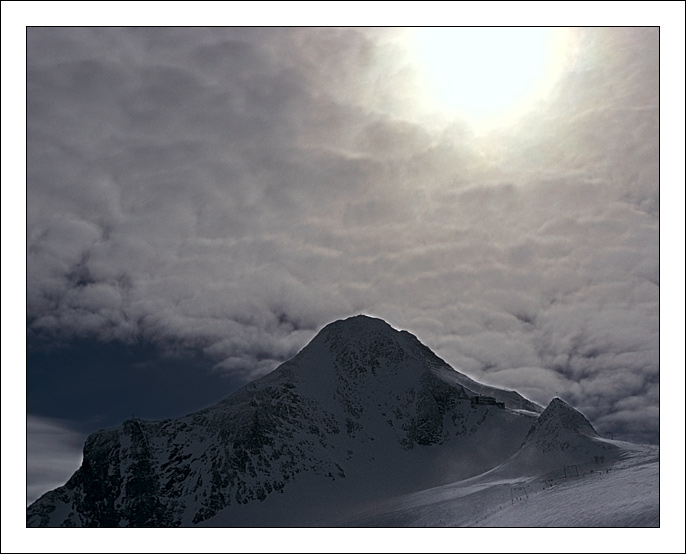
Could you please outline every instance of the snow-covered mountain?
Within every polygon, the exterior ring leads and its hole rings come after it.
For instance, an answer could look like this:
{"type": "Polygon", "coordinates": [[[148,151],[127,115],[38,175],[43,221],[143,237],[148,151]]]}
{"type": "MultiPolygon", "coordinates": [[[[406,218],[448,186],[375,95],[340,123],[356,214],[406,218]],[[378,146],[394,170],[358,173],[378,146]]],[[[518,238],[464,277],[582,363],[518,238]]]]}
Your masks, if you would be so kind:
{"type": "Polygon", "coordinates": [[[65,485],[45,494],[27,509],[27,526],[295,526],[357,524],[361,515],[397,509],[389,499],[400,499],[459,482],[477,481],[485,476],[539,475],[575,464],[608,464],[620,456],[622,448],[599,437],[585,417],[557,398],[545,409],[513,392],[480,384],[454,370],[410,333],[396,330],[383,321],[363,315],[328,324],[300,353],[268,375],[248,385],[211,407],[181,418],[154,422],[130,420],[118,427],[94,433],[86,441],[82,466],[65,485]]]}

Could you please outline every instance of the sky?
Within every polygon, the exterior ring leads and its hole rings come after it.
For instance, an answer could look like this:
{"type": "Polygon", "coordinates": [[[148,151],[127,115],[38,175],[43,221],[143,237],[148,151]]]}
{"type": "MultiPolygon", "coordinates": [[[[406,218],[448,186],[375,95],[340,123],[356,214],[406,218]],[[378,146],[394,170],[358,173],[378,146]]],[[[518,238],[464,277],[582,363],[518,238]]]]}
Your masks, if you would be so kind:
{"type": "Polygon", "coordinates": [[[382,318],[396,328],[408,330],[459,371],[483,383],[513,389],[544,406],[557,395],[584,413],[602,435],[655,444],[660,440],[660,192],[660,34],[658,28],[585,27],[565,30],[547,67],[551,81],[517,112],[502,110],[480,117],[530,66],[531,55],[509,57],[505,67],[492,67],[524,38],[509,36],[482,44],[445,41],[427,52],[420,49],[414,29],[389,27],[79,28],[27,28],[26,33],[26,317],[27,502],[65,481],[55,478],[54,467],[79,467],[81,443],[87,434],[134,416],[151,419],[180,416],[213,403],[295,355],[329,322],[360,313],[382,318]],[[466,108],[448,101],[467,88],[486,104],[466,108]],[[436,92],[446,74],[451,88],[436,92]],[[492,47],[496,58],[478,58],[492,47]]]}

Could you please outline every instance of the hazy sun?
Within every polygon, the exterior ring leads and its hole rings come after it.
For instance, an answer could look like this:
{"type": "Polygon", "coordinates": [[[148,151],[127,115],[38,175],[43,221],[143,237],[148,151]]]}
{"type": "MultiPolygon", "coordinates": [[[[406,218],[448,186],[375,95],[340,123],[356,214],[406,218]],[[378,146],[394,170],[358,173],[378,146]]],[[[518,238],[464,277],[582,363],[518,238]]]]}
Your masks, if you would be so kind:
{"type": "Polygon", "coordinates": [[[510,123],[548,93],[563,69],[567,37],[564,30],[556,28],[500,27],[432,27],[412,29],[409,39],[424,90],[420,100],[426,109],[454,113],[466,119],[478,131],[510,123]]]}

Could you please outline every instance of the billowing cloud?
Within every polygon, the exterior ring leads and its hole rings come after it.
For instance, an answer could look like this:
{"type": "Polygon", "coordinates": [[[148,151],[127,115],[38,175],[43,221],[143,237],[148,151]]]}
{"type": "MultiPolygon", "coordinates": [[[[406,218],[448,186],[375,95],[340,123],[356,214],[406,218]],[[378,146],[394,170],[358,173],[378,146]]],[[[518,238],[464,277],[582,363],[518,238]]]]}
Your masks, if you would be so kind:
{"type": "Polygon", "coordinates": [[[516,126],[477,136],[460,120],[428,118],[411,108],[421,87],[403,49],[402,32],[395,29],[201,28],[29,28],[27,47],[28,246],[28,318],[30,332],[62,340],[84,336],[127,342],[144,340],[204,350],[219,371],[234,372],[248,379],[264,374],[297,352],[327,322],[360,312],[373,314],[414,333],[453,366],[485,382],[514,388],[545,404],[556,393],[582,408],[602,431],[621,433],[626,438],[656,441],[658,394],[659,209],[658,194],[658,29],[578,29],[578,53],[550,97],[516,126]],[[642,421],[632,428],[631,412],[642,421]]]}

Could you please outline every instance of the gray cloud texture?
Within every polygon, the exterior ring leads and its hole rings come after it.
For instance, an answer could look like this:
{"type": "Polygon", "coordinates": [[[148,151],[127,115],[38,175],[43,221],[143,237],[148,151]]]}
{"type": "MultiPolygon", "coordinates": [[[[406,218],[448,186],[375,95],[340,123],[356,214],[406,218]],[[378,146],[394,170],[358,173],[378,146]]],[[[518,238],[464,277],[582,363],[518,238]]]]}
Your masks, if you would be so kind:
{"type": "Polygon", "coordinates": [[[658,28],[592,28],[575,31],[578,52],[550,97],[515,126],[476,136],[463,122],[424,115],[415,108],[421,85],[403,50],[402,29],[244,28],[29,28],[27,34],[27,306],[30,331],[63,340],[83,335],[128,342],[137,338],[201,349],[215,360],[217,371],[236,372],[252,380],[296,353],[328,322],[363,311],[412,332],[456,368],[484,382],[512,388],[545,405],[556,393],[581,409],[601,430],[636,440],[656,440],[659,432],[659,257],[658,28]]]}
{"type": "Polygon", "coordinates": [[[81,453],[86,436],[73,430],[73,422],[62,422],[30,415],[27,419],[27,442],[26,446],[27,458],[31,462],[27,464],[27,481],[26,500],[27,506],[46,492],[64,484],[79,467],[82,459],[81,453]]]}

